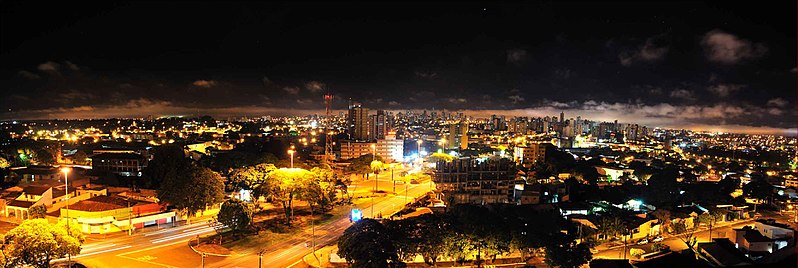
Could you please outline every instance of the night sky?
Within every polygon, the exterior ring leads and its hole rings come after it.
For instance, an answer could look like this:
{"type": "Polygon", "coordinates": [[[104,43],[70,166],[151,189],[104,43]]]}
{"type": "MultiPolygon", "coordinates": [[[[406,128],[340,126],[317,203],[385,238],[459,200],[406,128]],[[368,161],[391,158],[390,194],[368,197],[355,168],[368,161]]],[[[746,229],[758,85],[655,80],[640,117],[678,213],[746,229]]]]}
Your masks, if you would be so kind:
{"type": "Polygon", "coordinates": [[[349,97],[375,110],[429,109],[459,111],[478,117],[493,114],[536,116],[558,115],[561,110],[571,117],[639,123],[654,126],[756,133],[796,134],[796,1],[763,4],[697,3],[555,3],[549,2],[502,4],[488,3],[330,4],[184,3],[78,4],[8,3],[0,3],[0,57],[1,119],[81,118],[209,114],[219,117],[245,115],[257,116],[318,113],[324,109],[322,94],[328,90],[336,96],[335,109],[344,109],[349,97]]]}

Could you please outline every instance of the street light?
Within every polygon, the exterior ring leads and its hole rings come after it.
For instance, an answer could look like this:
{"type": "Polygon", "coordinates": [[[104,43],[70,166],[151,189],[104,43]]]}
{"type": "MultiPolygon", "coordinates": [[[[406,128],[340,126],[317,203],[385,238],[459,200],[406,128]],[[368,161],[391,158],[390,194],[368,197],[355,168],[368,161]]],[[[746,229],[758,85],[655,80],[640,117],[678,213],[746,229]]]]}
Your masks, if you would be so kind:
{"type": "Polygon", "coordinates": [[[293,162],[294,150],[289,148],[288,153],[290,156],[290,163],[292,170],[294,167],[293,162]]]}
{"type": "MultiPolygon", "coordinates": [[[[66,209],[65,213],[66,223],[66,227],[67,235],[70,236],[70,222],[68,214],[69,210],[69,201],[68,180],[68,174],[71,169],[68,167],[63,167],[65,168],[61,168],[61,171],[64,175],[65,187],[66,209]]],[[[72,254],[68,253],[68,266],[72,267],[71,266],[71,255],[72,254]]]]}
{"type": "Polygon", "coordinates": [[[261,268],[262,266],[262,255],[264,254],[265,250],[266,249],[260,249],[262,250],[258,251],[259,262],[258,263],[258,268],[261,268]]]}

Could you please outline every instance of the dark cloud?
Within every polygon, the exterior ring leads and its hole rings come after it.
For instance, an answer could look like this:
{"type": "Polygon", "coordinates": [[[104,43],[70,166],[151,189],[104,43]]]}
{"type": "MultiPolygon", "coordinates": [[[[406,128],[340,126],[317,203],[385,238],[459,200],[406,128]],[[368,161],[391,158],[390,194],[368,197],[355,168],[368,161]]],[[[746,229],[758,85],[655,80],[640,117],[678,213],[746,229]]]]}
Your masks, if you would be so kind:
{"type": "Polygon", "coordinates": [[[208,88],[215,86],[217,83],[216,81],[210,80],[196,80],[191,84],[197,87],[208,88]]]}
{"type": "Polygon", "coordinates": [[[724,84],[721,84],[713,85],[707,88],[708,91],[712,93],[716,96],[721,98],[725,98],[742,89],[746,86],[743,85],[731,84],[722,83],[724,84]]]}
{"type": "Polygon", "coordinates": [[[507,54],[506,59],[508,63],[517,64],[519,64],[525,60],[527,55],[527,51],[522,49],[510,49],[505,53],[507,54]]]}
{"type": "Polygon", "coordinates": [[[727,64],[734,64],[744,60],[750,60],[760,58],[768,52],[768,48],[763,43],[754,43],[748,40],[739,38],[738,36],[719,30],[714,30],[705,34],[701,43],[705,48],[707,57],[710,61],[727,64]]]}
{"type": "Polygon", "coordinates": [[[795,127],[795,46],[794,3],[776,3],[765,6],[732,3],[712,4],[693,2],[661,3],[655,8],[645,3],[500,3],[484,12],[481,4],[430,3],[422,9],[410,4],[377,5],[348,3],[302,5],[255,3],[192,5],[165,3],[156,9],[138,3],[111,8],[79,3],[64,4],[45,10],[34,4],[18,4],[11,10],[0,10],[0,87],[11,93],[0,96],[0,118],[86,117],[194,113],[199,109],[213,115],[305,114],[325,109],[321,92],[334,93],[333,109],[342,109],[350,98],[372,108],[460,110],[475,114],[558,114],[560,109],[589,118],[665,126],[738,126],[754,128],[791,129],[795,127]],[[43,18],[19,30],[16,23],[31,17],[43,18]],[[138,19],[146,12],[148,20],[138,19]]]}

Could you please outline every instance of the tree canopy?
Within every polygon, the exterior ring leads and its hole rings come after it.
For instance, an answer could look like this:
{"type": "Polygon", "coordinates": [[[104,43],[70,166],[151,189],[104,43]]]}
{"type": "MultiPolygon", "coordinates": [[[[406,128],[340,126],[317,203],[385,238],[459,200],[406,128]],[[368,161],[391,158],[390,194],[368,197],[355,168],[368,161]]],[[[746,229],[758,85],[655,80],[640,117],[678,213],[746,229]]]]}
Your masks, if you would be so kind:
{"type": "Polygon", "coordinates": [[[338,252],[341,257],[345,258],[350,266],[358,268],[363,267],[397,267],[401,262],[398,257],[397,252],[388,229],[378,221],[373,219],[363,219],[356,222],[344,231],[343,235],[338,238],[338,252]]]}
{"type": "Polygon", "coordinates": [[[161,187],[158,192],[158,198],[176,207],[177,209],[186,211],[189,215],[193,215],[198,211],[204,210],[208,207],[221,202],[224,198],[224,182],[219,174],[207,168],[191,165],[183,172],[174,174],[174,177],[161,183],[161,187]]]}
{"type": "Polygon", "coordinates": [[[229,199],[223,203],[217,216],[217,220],[234,231],[238,231],[243,230],[248,227],[252,220],[252,212],[245,203],[237,199],[229,199]]]}
{"type": "Polygon", "coordinates": [[[52,224],[45,219],[34,219],[24,221],[18,226],[6,233],[3,239],[3,253],[6,261],[5,265],[16,266],[29,265],[35,267],[50,267],[50,260],[64,257],[68,254],[76,255],[80,253],[80,248],[84,240],[84,236],[75,224],[71,224],[69,232],[67,232],[66,223],[52,224]]]}

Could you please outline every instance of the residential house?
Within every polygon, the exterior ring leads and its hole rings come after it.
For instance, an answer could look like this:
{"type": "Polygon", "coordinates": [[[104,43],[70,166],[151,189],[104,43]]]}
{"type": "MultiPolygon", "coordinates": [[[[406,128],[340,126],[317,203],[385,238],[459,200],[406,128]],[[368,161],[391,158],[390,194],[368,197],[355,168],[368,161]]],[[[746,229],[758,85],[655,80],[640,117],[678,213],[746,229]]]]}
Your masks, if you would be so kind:
{"type": "Polygon", "coordinates": [[[175,221],[175,211],[166,211],[166,206],[162,204],[119,195],[108,196],[104,195],[99,195],[70,205],[69,209],[61,208],[61,215],[68,216],[72,221],[78,224],[80,229],[85,233],[107,233],[132,230],[149,226],[171,223],[175,221]]]}
{"type": "Polygon", "coordinates": [[[728,239],[722,238],[716,238],[711,242],[698,243],[697,247],[698,251],[711,265],[723,267],[730,266],[738,266],[749,265],[753,263],[753,261],[739,251],[728,239]]]}

